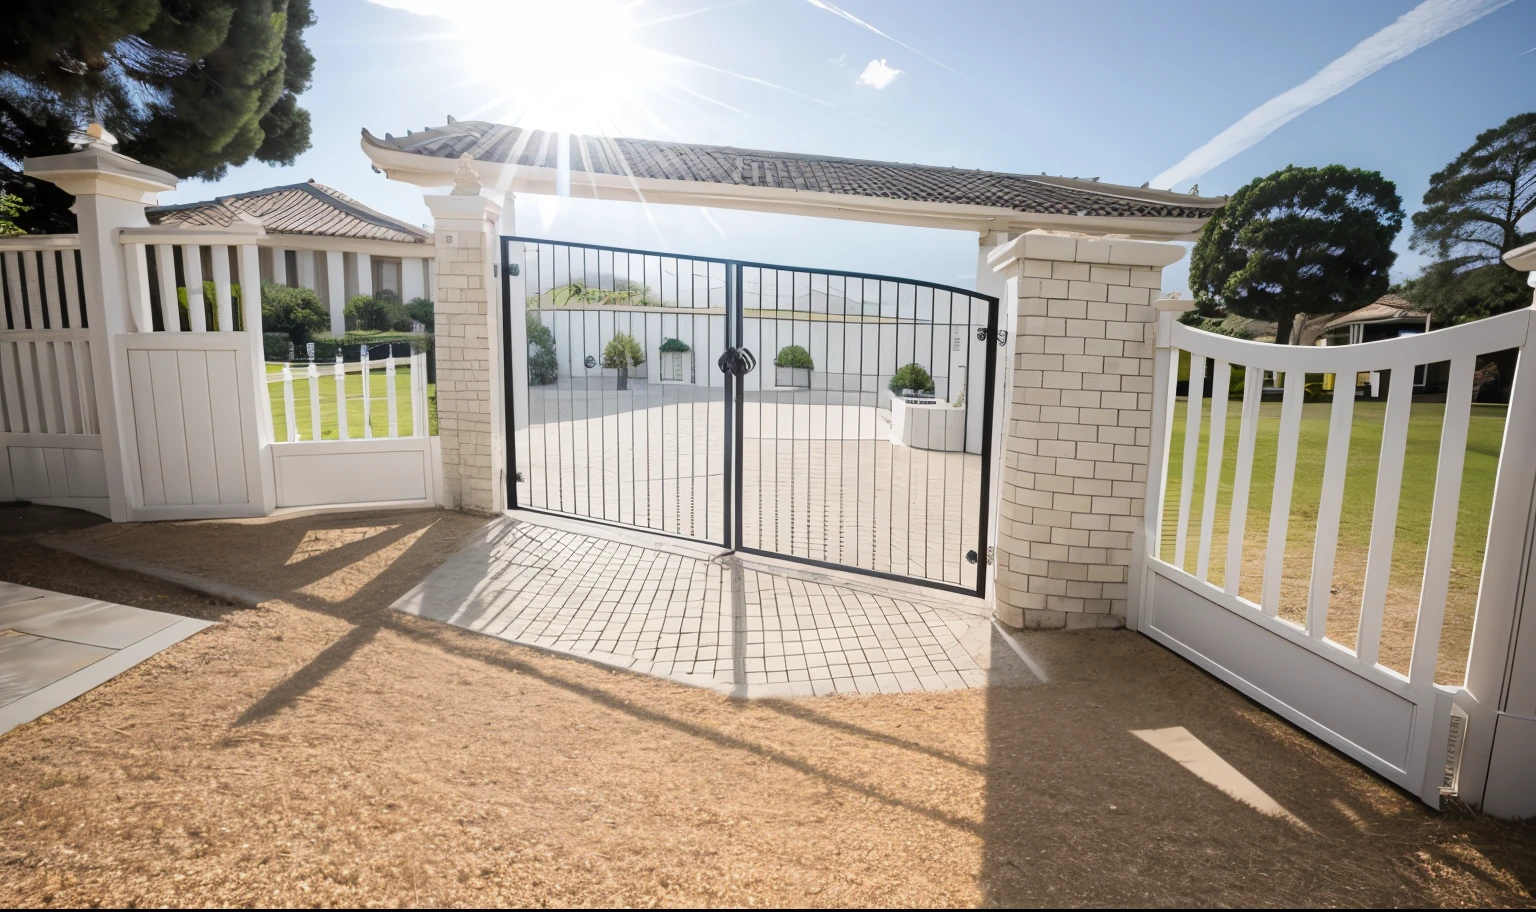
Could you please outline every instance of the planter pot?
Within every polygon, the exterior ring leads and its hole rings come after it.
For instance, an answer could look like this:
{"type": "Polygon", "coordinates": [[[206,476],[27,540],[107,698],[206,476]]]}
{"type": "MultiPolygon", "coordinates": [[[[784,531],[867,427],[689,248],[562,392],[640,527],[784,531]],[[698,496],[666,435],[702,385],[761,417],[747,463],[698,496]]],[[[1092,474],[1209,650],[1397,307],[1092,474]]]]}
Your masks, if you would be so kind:
{"type": "Polygon", "coordinates": [[[628,382],[629,372],[627,368],[620,368],[617,372],[617,390],[628,390],[628,382]]]}
{"type": "Polygon", "coordinates": [[[811,385],[811,369],[776,367],[776,385],[780,387],[792,387],[809,389],[811,385]]]}
{"type": "Polygon", "coordinates": [[[949,452],[959,452],[964,449],[965,437],[966,409],[952,407],[948,402],[927,400],[916,404],[898,396],[891,399],[891,439],[893,443],[919,449],[949,452]]]}

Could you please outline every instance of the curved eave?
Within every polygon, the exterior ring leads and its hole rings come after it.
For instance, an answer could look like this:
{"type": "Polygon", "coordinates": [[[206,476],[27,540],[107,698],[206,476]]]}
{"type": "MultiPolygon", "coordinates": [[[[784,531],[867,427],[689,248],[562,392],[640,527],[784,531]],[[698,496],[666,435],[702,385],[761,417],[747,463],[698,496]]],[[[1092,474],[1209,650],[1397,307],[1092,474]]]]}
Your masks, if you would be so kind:
{"type": "MultiPolygon", "coordinates": [[[[926,202],[713,183],[635,178],[575,171],[569,173],[571,197],[721,208],[981,232],[1046,229],[1164,241],[1197,239],[1207,218],[1096,217],[1021,212],[1005,208],[962,204],[926,202]]],[[[365,134],[360,142],[364,152],[388,178],[425,187],[452,187],[457,160],[404,152],[378,144],[365,134]]],[[[557,170],[476,160],[472,164],[483,186],[504,192],[557,195],[557,170]]]]}

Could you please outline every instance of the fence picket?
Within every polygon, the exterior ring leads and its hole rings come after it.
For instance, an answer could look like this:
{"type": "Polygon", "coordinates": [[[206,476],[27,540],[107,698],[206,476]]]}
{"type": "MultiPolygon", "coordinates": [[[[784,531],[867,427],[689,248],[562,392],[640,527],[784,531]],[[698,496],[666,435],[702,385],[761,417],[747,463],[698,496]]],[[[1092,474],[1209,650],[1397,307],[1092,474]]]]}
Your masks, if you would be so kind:
{"type": "Polygon", "coordinates": [[[1238,596],[1241,576],[1247,511],[1260,404],[1262,399],[1262,371],[1257,383],[1254,368],[1245,367],[1243,406],[1240,419],[1238,449],[1230,511],[1227,562],[1224,589],[1227,594],[1238,596]]]}
{"type": "Polygon", "coordinates": [[[1433,684],[1448,590],[1469,426],[1475,354],[1462,354],[1452,359],[1441,435],[1428,544],[1409,677],[1411,682],[1426,686],[1433,684]]]}
{"type": "Polygon", "coordinates": [[[34,330],[41,330],[50,327],[44,320],[44,310],[38,273],[38,252],[29,250],[21,253],[19,259],[21,266],[22,283],[26,293],[26,306],[30,327],[34,330]]]}
{"type": "Polygon", "coordinates": [[[397,407],[397,395],[395,386],[396,376],[396,365],[393,353],[393,346],[391,345],[385,371],[388,415],[388,436],[396,439],[399,435],[397,407]]]}
{"type": "Polygon", "coordinates": [[[1354,373],[1347,374],[1349,383],[1345,384],[1346,373],[1338,373],[1335,377],[1327,445],[1307,610],[1307,633],[1314,638],[1322,639],[1325,635],[1347,471],[1355,392],[1354,373]]]}
{"type": "Polygon", "coordinates": [[[206,309],[203,293],[200,245],[183,245],[181,249],[183,270],[188,306],[189,325],[192,332],[207,332],[206,309]]]}
{"type": "Polygon", "coordinates": [[[1280,423],[1267,545],[1266,560],[1260,603],[1263,613],[1277,617],[1294,480],[1302,406],[1304,397],[1305,374],[1297,370],[1286,371],[1280,423]]]}
{"type": "Polygon", "coordinates": [[[77,271],[79,254],[78,249],[67,249],[62,251],[63,269],[61,284],[63,291],[63,299],[68,312],[67,320],[71,328],[80,329],[88,327],[79,285],[79,276],[77,271]]]}
{"type": "Polygon", "coordinates": [[[298,438],[294,401],[292,370],[288,364],[284,364],[282,369],[281,378],[286,415],[286,441],[291,442],[296,442],[298,438]]]}
{"type": "Polygon", "coordinates": [[[339,439],[344,440],[351,439],[348,424],[349,420],[345,387],[345,367],[342,354],[338,350],[334,370],[334,374],[338,414],[338,425],[339,439]]]}
{"type": "Polygon", "coordinates": [[[76,370],[73,361],[74,350],[72,343],[63,340],[52,343],[62,415],[61,431],[71,434],[85,433],[82,429],[81,399],[82,393],[75,385],[76,370]]]}
{"type": "Polygon", "coordinates": [[[1371,534],[1364,584],[1356,651],[1361,663],[1369,667],[1376,664],[1388,586],[1411,403],[1413,365],[1399,363],[1390,368],[1388,401],[1383,430],[1371,534]]]}
{"type": "Polygon", "coordinates": [[[5,252],[3,256],[6,278],[6,294],[9,304],[10,328],[18,331],[31,328],[24,305],[20,269],[20,259],[25,254],[14,252],[5,252]]]}
{"type": "Polygon", "coordinates": [[[1209,440],[1206,463],[1206,483],[1202,514],[1201,534],[1196,576],[1201,581],[1207,581],[1214,528],[1215,509],[1224,454],[1224,442],[1230,383],[1230,363],[1223,360],[1216,360],[1213,374],[1209,440]]]}
{"type": "Polygon", "coordinates": [[[322,439],[321,415],[319,385],[320,387],[320,375],[316,364],[312,361],[308,363],[307,373],[309,384],[309,394],[311,409],[311,441],[318,441],[322,439]]]}
{"type": "Polygon", "coordinates": [[[6,429],[13,433],[22,433],[25,429],[24,413],[19,390],[16,348],[21,344],[0,339],[0,391],[3,389],[7,421],[6,429]]]}
{"type": "Polygon", "coordinates": [[[45,433],[39,413],[39,399],[34,362],[33,346],[31,342],[23,341],[16,344],[18,371],[20,379],[20,392],[27,423],[26,431],[33,433],[45,433]]]}
{"type": "Polygon", "coordinates": [[[81,411],[82,433],[93,434],[100,433],[99,417],[97,413],[93,374],[90,356],[90,343],[85,340],[78,340],[72,343],[74,363],[79,393],[79,406],[81,411]]]}
{"type": "Polygon", "coordinates": [[[368,345],[364,344],[361,348],[361,359],[360,364],[361,370],[363,435],[365,439],[371,439],[373,435],[371,425],[371,393],[370,389],[371,367],[369,359],[368,345]]]}
{"type": "Polygon", "coordinates": [[[1191,361],[1186,400],[1186,422],[1181,487],[1174,564],[1182,570],[1185,566],[1188,523],[1192,499],[1203,405],[1203,391],[1206,357],[1190,352],[1191,361]]]}
{"type": "Polygon", "coordinates": [[[254,245],[247,244],[238,247],[237,269],[241,290],[242,326],[244,331],[256,334],[259,338],[262,331],[261,322],[261,308],[259,248],[254,245]]]}
{"type": "Polygon", "coordinates": [[[64,309],[60,287],[57,252],[51,248],[41,252],[43,271],[42,269],[43,302],[47,317],[48,327],[56,330],[65,328],[64,309]]]}
{"type": "Polygon", "coordinates": [[[128,244],[123,246],[125,251],[125,268],[127,275],[127,288],[130,306],[134,319],[134,331],[146,333],[152,331],[152,303],[150,294],[147,265],[147,249],[145,244],[128,244]]]}
{"type": "Polygon", "coordinates": [[[174,263],[174,246],[167,244],[156,244],[154,247],[162,324],[166,332],[177,333],[182,332],[174,263]]]}
{"type": "Polygon", "coordinates": [[[229,247],[225,245],[215,245],[210,248],[211,252],[211,265],[215,295],[215,312],[217,325],[220,331],[232,331],[234,327],[233,317],[231,283],[229,263],[229,247]]]}

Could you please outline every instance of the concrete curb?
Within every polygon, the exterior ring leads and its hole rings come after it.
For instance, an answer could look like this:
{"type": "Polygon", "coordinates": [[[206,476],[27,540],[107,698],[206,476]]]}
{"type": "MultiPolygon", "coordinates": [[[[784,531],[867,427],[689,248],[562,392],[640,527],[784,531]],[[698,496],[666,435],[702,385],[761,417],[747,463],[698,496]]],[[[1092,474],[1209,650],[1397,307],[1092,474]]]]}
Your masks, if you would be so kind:
{"type": "Polygon", "coordinates": [[[134,559],[112,555],[88,546],[44,536],[34,539],[36,543],[49,549],[72,555],[105,567],[162,580],[203,595],[256,608],[263,602],[275,600],[276,596],[243,587],[209,581],[183,572],[168,569],[134,559]]]}

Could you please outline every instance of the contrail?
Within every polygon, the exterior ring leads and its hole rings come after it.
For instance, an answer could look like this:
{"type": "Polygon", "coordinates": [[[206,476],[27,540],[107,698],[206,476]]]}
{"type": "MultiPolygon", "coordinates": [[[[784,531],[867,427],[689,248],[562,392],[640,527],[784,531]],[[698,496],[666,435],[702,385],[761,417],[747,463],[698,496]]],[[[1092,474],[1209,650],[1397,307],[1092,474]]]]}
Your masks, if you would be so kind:
{"type": "Polygon", "coordinates": [[[1155,188],[1170,189],[1176,184],[1195,179],[1261,141],[1284,124],[1347,89],[1382,68],[1512,2],[1508,0],[1424,0],[1420,4],[1349,50],[1303,83],[1266,102],[1149,182],[1155,188]]]}
{"type": "Polygon", "coordinates": [[[884,32],[871,24],[860,19],[845,10],[825,0],[807,0],[810,4],[840,17],[888,40],[916,54],[926,60],[960,77],[975,82],[969,76],[949,66],[884,32]]]}

